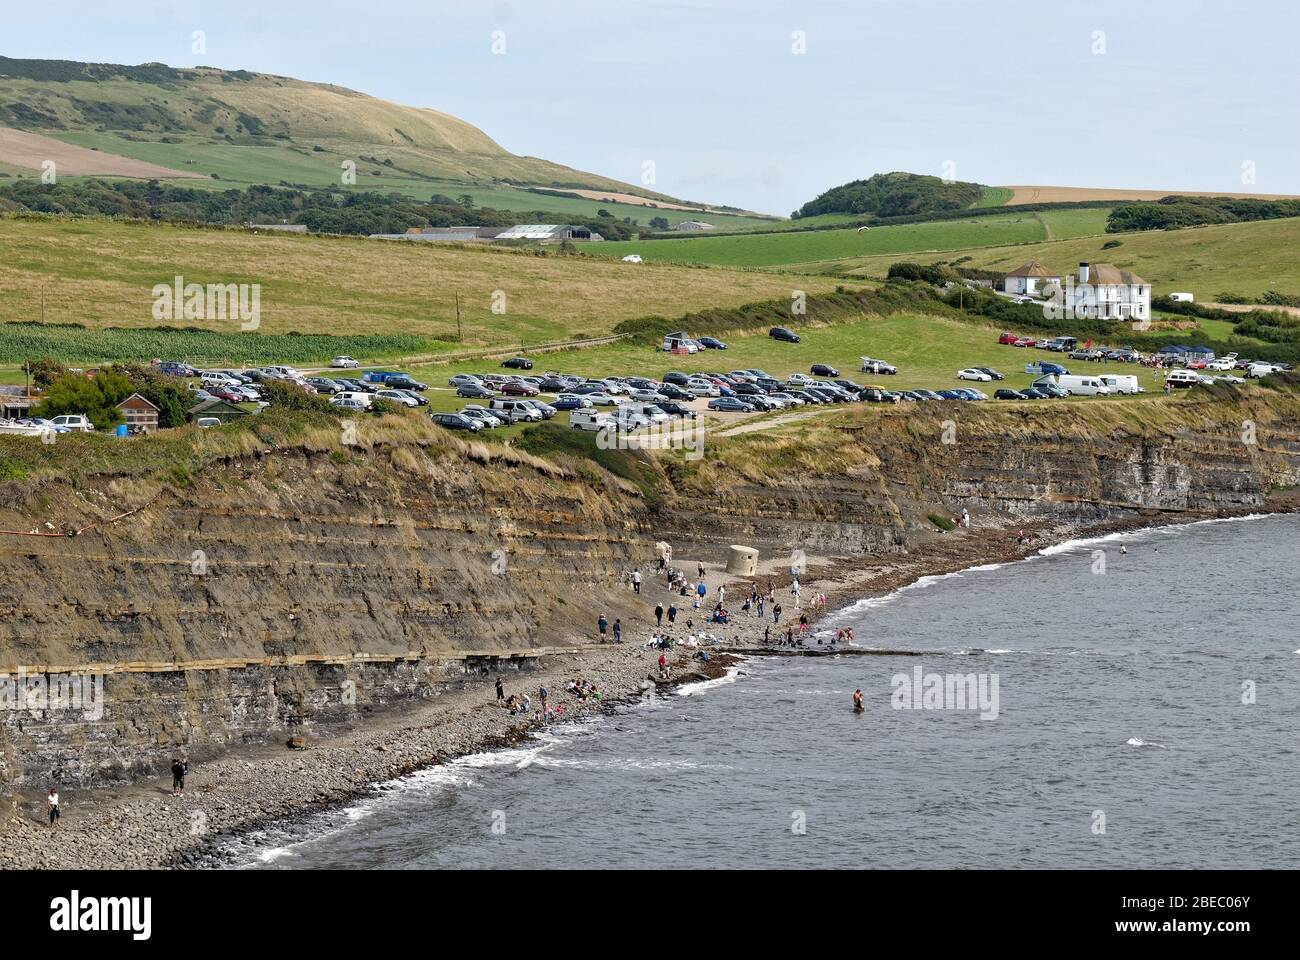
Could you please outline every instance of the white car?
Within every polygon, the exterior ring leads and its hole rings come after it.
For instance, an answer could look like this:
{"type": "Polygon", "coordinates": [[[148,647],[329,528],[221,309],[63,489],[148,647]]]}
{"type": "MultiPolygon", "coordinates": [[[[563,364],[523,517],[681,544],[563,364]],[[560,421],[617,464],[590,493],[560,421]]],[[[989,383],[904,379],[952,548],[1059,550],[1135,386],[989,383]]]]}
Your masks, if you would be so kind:
{"type": "Polygon", "coordinates": [[[634,389],[630,395],[632,399],[641,402],[654,403],[668,399],[665,396],[652,389],[634,389]]]}
{"type": "Polygon", "coordinates": [[[620,402],[618,398],[606,393],[596,392],[582,395],[586,399],[594,406],[617,406],[620,402]]]}
{"type": "Polygon", "coordinates": [[[380,390],[374,395],[377,397],[387,399],[408,407],[415,407],[419,405],[418,401],[412,397],[395,390],[380,390]]]}
{"type": "Polygon", "coordinates": [[[367,409],[366,405],[356,398],[347,396],[335,395],[328,402],[332,405],[344,409],[358,411],[363,411],[367,409]]]}
{"type": "Polygon", "coordinates": [[[1211,361],[1206,364],[1206,369],[1221,371],[1226,371],[1234,369],[1235,365],[1235,358],[1229,359],[1225,357],[1211,361]]]}
{"type": "Polygon", "coordinates": [[[630,254],[622,257],[622,262],[635,263],[642,263],[643,261],[641,256],[637,254],[630,254]]]}
{"type": "Polygon", "coordinates": [[[1250,365],[1247,369],[1246,373],[1247,377],[1256,378],[1264,377],[1277,371],[1277,368],[1268,363],[1258,362],[1250,365]]]}
{"type": "Polygon", "coordinates": [[[992,376],[976,368],[966,368],[958,372],[957,378],[961,380],[965,380],[989,382],[993,380],[992,376]]]}
{"type": "Polygon", "coordinates": [[[1215,381],[1233,384],[1242,384],[1246,382],[1244,378],[1233,375],[1221,375],[1213,378],[1215,381]]]}
{"type": "Polygon", "coordinates": [[[813,382],[811,377],[798,373],[794,373],[789,376],[787,380],[787,384],[798,385],[807,385],[813,382]]]}
{"type": "Polygon", "coordinates": [[[696,397],[718,398],[721,394],[719,388],[715,385],[707,381],[699,379],[692,379],[687,382],[684,389],[696,397]]]}
{"type": "Polygon", "coordinates": [[[66,428],[70,432],[94,432],[96,428],[85,415],[75,414],[67,414],[53,417],[51,421],[53,426],[66,428]]]}
{"type": "Polygon", "coordinates": [[[331,359],[329,366],[336,369],[354,369],[359,368],[359,362],[348,356],[338,356],[331,359]]]}
{"type": "Polygon", "coordinates": [[[506,422],[496,411],[492,411],[479,405],[466,405],[459,413],[481,421],[488,427],[497,427],[504,426],[506,422]]]}

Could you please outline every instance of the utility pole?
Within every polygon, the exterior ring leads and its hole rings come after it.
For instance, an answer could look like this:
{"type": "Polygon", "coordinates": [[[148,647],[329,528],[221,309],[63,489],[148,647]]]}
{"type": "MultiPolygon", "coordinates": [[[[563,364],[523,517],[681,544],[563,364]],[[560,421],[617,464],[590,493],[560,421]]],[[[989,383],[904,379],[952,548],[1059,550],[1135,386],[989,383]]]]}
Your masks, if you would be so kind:
{"type": "Polygon", "coordinates": [[[457,326],[457,338],[458,342],[463,342],[463,338],[461,320],[461,315],[459,303],[459,295],[457,291],[455,298],[455,303],[457,326]]]}

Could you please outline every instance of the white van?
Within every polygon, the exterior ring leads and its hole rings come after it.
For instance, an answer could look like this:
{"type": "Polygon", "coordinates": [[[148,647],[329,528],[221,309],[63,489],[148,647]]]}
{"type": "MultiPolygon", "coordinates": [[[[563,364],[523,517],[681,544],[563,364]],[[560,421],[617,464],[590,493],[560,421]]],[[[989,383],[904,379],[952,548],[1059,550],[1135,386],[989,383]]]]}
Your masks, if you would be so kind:
{"type": "Polygon", "coordinates": [[[262,369],[285,379],[300,381],[305,379],[302,373],[289,366],[279,365],[270,365],[262,369]]]}
{"type": "Polygon", "coordinates": [[[1136,394],[1145,391],[1140,385],[1137,376],[1131,375],[1102,375],[1097,378],[1110,389],[1111,394],[1136,394]]]}
{"type": "Polygon", "coordinates": [[[1257,362],[1251,364],[1246,371],[1246,376],[1252,378],[1260,378],[1276,372],[1278,368],[1264,362],[1257,362]]]}
{"type": "Polygon", "coordinates": [[[1182,369],[1170,371],[1166,377],[1166,382],[1175,388],[1188,388],[1200,384],[1200,376],[1195,371],[1182,369]]]}
{"type": "Polygon", "coordinates": [[[571,428],[594,432],[604,429],[616,429],[617,425],[613,417],[607,414],[599,412],[593,409],[576,409],[571,411],[569,423],[571,428]]]}
{"type": "Polygon", "coordinates": [[[360,404],[362,408],[369,409],[374,395],[367,392],[359,391],[344,391],[333,395],[331,402],[335,400],[349,400],[360,404]]]}
{"type": "Polygon", "coordinates": [[[699,350],[699,346],[694,340],[683,336],[668,335],[663,339],[663,350],[668,352],[675,351],[685,351],[689,354],[696,354],[699,350]]]}
{"type": "Polygon", "coordinates": [[[1073,396],[1079,395],[1086,396],[1107,395],[1112,392],[1099,376],[1088,376],[1063,374],[1057,376],[1057,385],[1068,392],[1073,396]]]}
{"type": "Polygon", "coordinates": [[[523,421],[538,422],[544,418],[541,411],[522,400],[495,398],[489,402],[489,408],[493,413],[503,417],[510,423],[514,423],[523,421]]]}

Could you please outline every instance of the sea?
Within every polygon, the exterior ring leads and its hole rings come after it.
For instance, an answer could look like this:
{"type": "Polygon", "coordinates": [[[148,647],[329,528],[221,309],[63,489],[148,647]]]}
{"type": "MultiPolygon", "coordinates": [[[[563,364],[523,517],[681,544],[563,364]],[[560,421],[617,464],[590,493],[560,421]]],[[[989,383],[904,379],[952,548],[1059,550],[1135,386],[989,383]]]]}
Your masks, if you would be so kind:
{"type": "Polygon", "coordinates": [[[255,834],[240,846],[240,865],[256,869],[546,868],[1296,868],[1300,856],[1300,515],[1274,515],[1155,528],[1052,546],[1024,560],[923,579],[888,596],[864,599],[822,622],[822,631],[852,626],[856,646],[912,656],[751,657],[721,677],[583,724],[556,727],[515,748],[474,755],[379,786],[349,807],[255,834]],[[861,690],[864,710],[852,711],[854,690],[861,690]]]}

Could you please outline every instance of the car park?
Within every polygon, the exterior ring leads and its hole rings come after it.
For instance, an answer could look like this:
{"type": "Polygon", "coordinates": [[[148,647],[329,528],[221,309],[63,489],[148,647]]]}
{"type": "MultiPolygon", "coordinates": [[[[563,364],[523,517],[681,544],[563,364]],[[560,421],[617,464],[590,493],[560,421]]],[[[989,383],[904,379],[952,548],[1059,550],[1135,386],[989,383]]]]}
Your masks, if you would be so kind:
{"type": "Polygon", "coordinates": [[[337,369],[355,369],[359,367],[359,362],[351,357],[344,355],[334,357],[330,360],[329,367],[337,369]]]}
{"type": "Polygon", "coordinates": [[[431,420],[438,425],[455,430],[467,430],[473,432],[478,432],[485,428],[485,424],[481,421],[461,413],[450,412],[432,414],[431,420]]]}
{"type": "Polygon", "coordinates": [[[777,326],[771,328],[769,332],[769,337],[783,342],[796,343],[801,342],[799,336],[792,331],[785,327],[777,326]]]}

